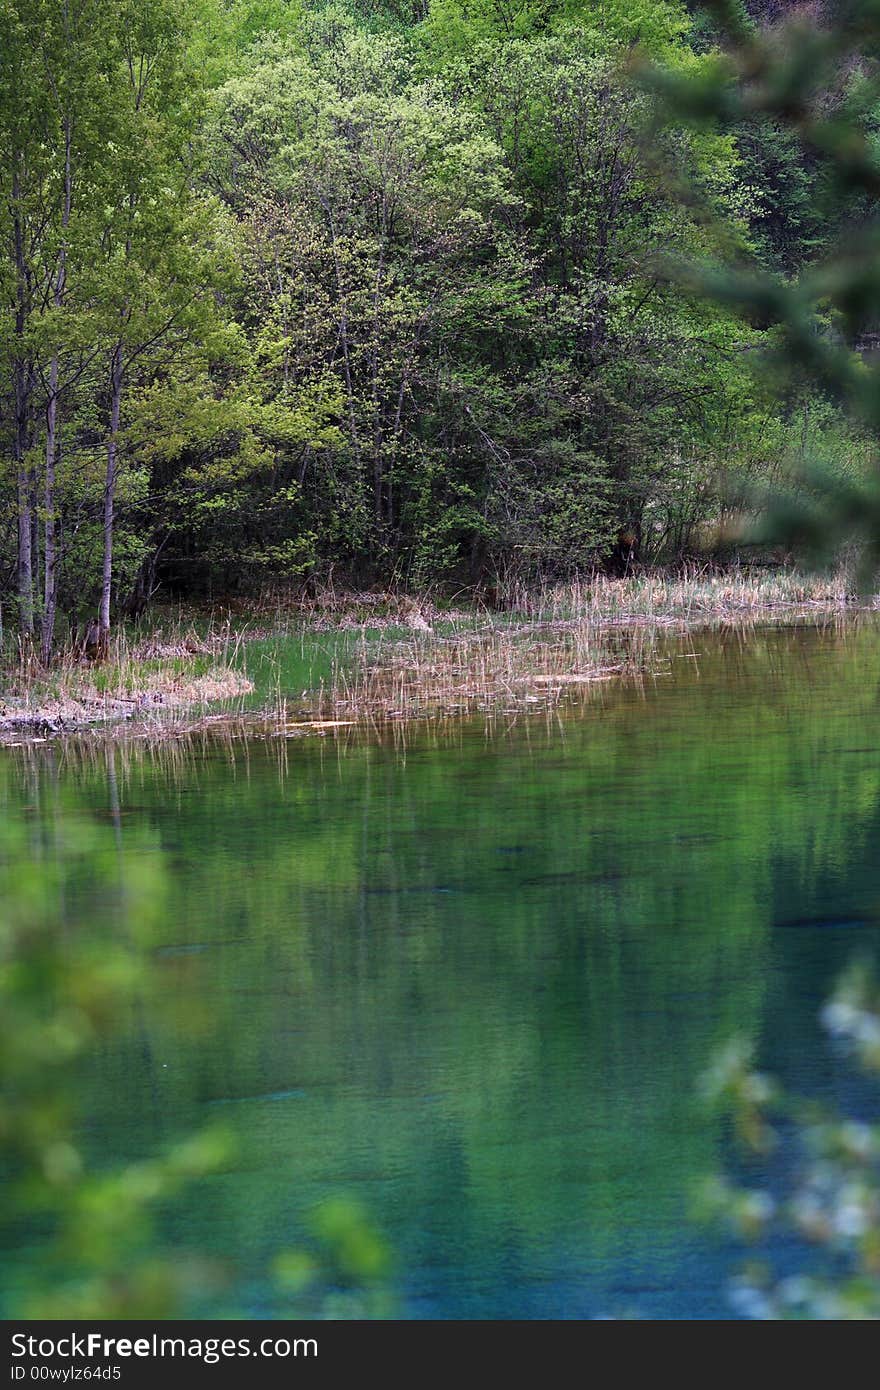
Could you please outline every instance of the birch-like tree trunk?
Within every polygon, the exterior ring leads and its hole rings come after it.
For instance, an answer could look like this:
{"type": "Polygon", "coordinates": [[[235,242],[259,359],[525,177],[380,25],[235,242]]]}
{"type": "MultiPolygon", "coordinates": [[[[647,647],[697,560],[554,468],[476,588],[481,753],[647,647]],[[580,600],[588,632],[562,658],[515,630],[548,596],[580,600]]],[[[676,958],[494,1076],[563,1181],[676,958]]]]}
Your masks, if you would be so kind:
{"type": "Polygon", "coordinates": [[[12,175],[13,231],[16,282],[14,386],[14,405],[15,415],[13,445],[16,480],[18,523],[17,589],[19,613],[19,630],[22,640],[29,643],[33,639],[34,625],[32,533],[33,516],[31,482],[27,458],[29,439],[31,374],[25,351],[24,338],[28,312],[28,277],[21,206],[21,187],[18,169],[12,175]]]}
{"type": "MultiPolygon", "coordinates": [[[[55,489],[58,446],[59,361],[57,350],[51,358],[48,382],[46,458],[44,488],[44,592],[41,628],[41,653],[43,662],[46,666],[51,662],[58,591],[57,518],[55,489]]],[[[56,311],[61,309],[66,284],[67,266],[66,238],[69,227],[72,202],[72,166],[71,159],[72,123],[69,111],[65,121],[65,161],[64,194],[62,214],[62,240],[59,252],[58,267],[53,290],[53,301],[56,311]]]]}
{"type": "Polygon", "coordinates": [[[103,505],[103,545],[102,582],[99,618],[101,650],[105,654],[109,642],[110,624],[110,609],[113,569],[113,536],[118,457],[118,441],[123,383],[123,351],[121,342],[116,344],[111,361],[111,406],[103,505]]]}

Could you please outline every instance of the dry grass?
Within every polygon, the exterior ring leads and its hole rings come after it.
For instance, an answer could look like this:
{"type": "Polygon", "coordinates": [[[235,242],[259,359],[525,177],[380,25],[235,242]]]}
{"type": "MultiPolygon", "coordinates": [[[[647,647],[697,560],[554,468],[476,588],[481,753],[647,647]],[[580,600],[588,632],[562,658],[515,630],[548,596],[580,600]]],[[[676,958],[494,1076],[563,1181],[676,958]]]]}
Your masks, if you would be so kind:
{"type": "MultiPolygon", "coordinates": [[[[328,585],[309,597],[267,593],[236,615],[267,624],[268,632],[292,626],[315,632],[369,630],[378,631],[421,626],[420,619],[433,627],[444,624],[472,625],[477,617],[539,620],[547,622],[591,619],[602,623],[676,620],[707,617],[722,620],[738,614],[799,606],[844,607],[851,601],[844,569],[828,576],[807,575],[794,569],[746,567],[718,571],[708,565],[690,564],[676,570],[637,571],[624,578],[613,578],[600,573],[563,583],[528,584],[511,582],[461,589],[449,600],[432,591],[414,596],[390,589],[359,591],[328,585]]],[[[266,635],[266,627],[250,635],[266,635]]]]}
{"type": "Polygon", "coordinates": [[[603,575],[535,589],[513,585],[505,596],[507,608],[544,621],[587,620],[598,624],[656,622],[723,622],[746,615],[768,616],[779,609],[842,608],[852,602],[845,570],[826,576],[806,575],[794,570],[738,569],[716,572],[707,567],[690,566],[674,574],[661,571],[640,573],[616,580],[603,575]]]}
{"type": "Polygon", "coordinates": [[[677,574],[647,573],[616,580],[602,576],[539,588],[511,587],[501,595],[500,611],[444,611],[427,601],[415,605],[431,630],[406,638],[383,637],[377,644],[364,641],[353,663],[337,666],[331,686],[320,703],[320,714],[380,720],[482,712],[508,712],[591,698],[591,688],[615,676],[631,676],[651,669],[661,634],[670,630],[734,624],[783,623],[843,613],[850,603],[844,574],[819,579],[790,571],[713,573],[696,567],[677,574]]]}
{"type": "Polygon", "coordinates": [[[478,628],[455,628],[451,633],[401,640],[385,639],[378,646],[365,644],[352,665],[337,666],[331,688],[325,694],[320,713],[382,719],[489,711],[514,711],[555,702],[575,687],[581,690],[628,670],[640,669],[644,661],[643,642],[605,641],[589,625],[575,625],[566,630],[549,631],[545,625],[522,624],[499,626],[491,624],[478,628]]]}
{"type": "Polygon", "coordinates": [[[5,673],[0,706],[0,737],[8,741],[22,730],[53,732],[153,715],[169,710],[190,710],[244,695],[254,687],[246,675],[232,664],[241,640],[232,637],[228,628],[200,636],[191,630],[158,634],[132,643],[122,632],[113,639],[106,663],[90,664],[74,651],[66,651],[50,670],[45,670],[30,656],[21,656],[5,673]]]}
{"type": "MultiPolygon", "coordinates": [[[[132,720],[178,736],[184,728],[218,727],[236,717],[209,712],[212,703],[231,702],[253,690],[241,657],[249,640],[270,636],[307,643],[310,635],[331,630],[361,632],[360,641],[336,661],[329,684],[304,694],[291,709],[289,693],[279,688],[261,718],[261,726],[286,737],[344,729],[352,724],[478,713],[503,714],[590,699],[606,680],[651,670],[663,633],[700,627],[836,619],[852,607],[844,574],[813,578],[791,571],[736,570],[719,573],[696,566],[673,575],[659,571],[615,579],[599,575],[565,584],[493,590],[491,611],[485,594],[472,593],[467,607],[387,592],[367,594],[327,590],[314,599],[266,599],[257,607],[196,627],[181,616],[146,636],[115,638],[107,664],[92,667],[70,652],[50,673],[21,660],[5,679],[6,700],[0,697],[0,737],[8,739],[28,724],[35,733],[132,720]]],[[[238,710],[242,728],[261,717],[238,710]]]]}

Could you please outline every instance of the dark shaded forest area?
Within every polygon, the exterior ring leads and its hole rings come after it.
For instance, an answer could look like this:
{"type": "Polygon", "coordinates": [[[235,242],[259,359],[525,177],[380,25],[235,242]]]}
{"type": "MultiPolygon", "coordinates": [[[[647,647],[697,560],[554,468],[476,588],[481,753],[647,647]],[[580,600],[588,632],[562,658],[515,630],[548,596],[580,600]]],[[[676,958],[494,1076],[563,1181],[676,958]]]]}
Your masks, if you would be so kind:
{"type": "MultiPolygon", "coordinates": [[[[6,630],[38,645],[46,662],[72,625],[95,613],[105,634],[116,615],[139,616],[153,596],[199,598],[326,582],[490,588],[500,578],[527,582],[680,557],[722,544],[752,494],[816,452],[844,480],[865,471],[870,444],[828,396],[790,373],[783,388],[755,364],[777,333],[770,320],[706,299],[673,265],[750,263],[787,282],[870,216],[865,198],[838,199],[826,169],[784,120],[677,122],[638,74],[647,63],[710,86],[726,38],[699,9],[669,0],[412,0],[318,4],[264,0],[11,0],[2,7],[0,102],[2,262],[0,591],[6,630]]],[[[842,63],[821,99],[875,139],[880,120],[870,51],[842,63]]],[[[822,8],[768,3],[748,7],[772,48],[776,25],[822,26],[822,8]]]]}

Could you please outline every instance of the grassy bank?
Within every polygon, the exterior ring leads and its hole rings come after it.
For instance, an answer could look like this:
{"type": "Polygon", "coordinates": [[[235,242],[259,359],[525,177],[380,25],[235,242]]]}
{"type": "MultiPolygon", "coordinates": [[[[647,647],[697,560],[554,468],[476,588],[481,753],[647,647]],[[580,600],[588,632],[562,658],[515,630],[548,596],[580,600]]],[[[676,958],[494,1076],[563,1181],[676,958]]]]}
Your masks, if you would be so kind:
{"type": "Polygon", "coordinates": [[[511,589],[502,595],[498,611],[482,605],[452,612],[425,599],[416,610],[424,626],[405,633],[392,629],[361,643],[354,659],[340,665],[319,706],[324,716],[391,718],[489,711],[511,711],[572,699],[598,682],[651,670],[662,633],[708,626],[834,620],[852,608],[844,575],[818,579],[793,572],[712,574],[694,569],[677,575],[658,573],[613,580],[603,576],[564,585],[511,589]]]}
{"type": "Polygon", "coordinates": [[[93,666],[69,650],[49,672],[16,653],[7,658],[0,694],[0,735],[8,741],[78,729],[148,723],[159,733],[212,719],[237,717],[271,723],[280,731],[309,731],[352,722],[518,709],[553,704],[609,679],[650,669],[661,633],[713,625],[834,619],[853,607],[843,575],[812,579],[793,571],[712,573],[694,568],[674,575],[658,572],[617,579],[600,576],[570,584],[491,591],[462,594],[450,598],[327,590],[306,601],[274,597],[215,613],[157,609],[150,628],[116,634],[107,663],[93,666]]]}
{"type": "Polygon", "coordinates": [[[147,637],[118,632],[112,641],[106,662],[95,664],[85,661],[74,648],[61,653],[56,664],[47,670],[30,654],[18,650],[8,656],[0,680],[0,737],[9,742],[18,736],[37,737],[184,711],[203,710],[219,701],[228,701],[245,695],[254,687],[236,660],[241,641],[228,626],[221,628],[210,622],[201,634],[191,624],[184,629],[179,620],[147,637]]]}

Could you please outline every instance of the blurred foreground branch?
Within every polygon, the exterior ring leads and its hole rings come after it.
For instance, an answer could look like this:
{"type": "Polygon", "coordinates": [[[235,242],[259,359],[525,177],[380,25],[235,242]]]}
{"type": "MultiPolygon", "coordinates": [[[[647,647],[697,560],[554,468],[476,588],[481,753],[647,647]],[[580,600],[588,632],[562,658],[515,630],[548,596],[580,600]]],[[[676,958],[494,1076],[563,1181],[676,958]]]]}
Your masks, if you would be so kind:
{"type": "MultiPolygon", "coordinates": [[[[880,313],[880,2],[869,0],[802,10],[786,21],[763,29],[751,20],[741,0],[717,0],[706,5],[718,44],[683,68],[641,67],[638,79],[660,96],[665,123],[740,132],[766,123],[793,136],[814,173],[825,231],[822,246],[798,272],[788,276],[767,268],[743,240],[726,239],[725,255],[671,266],[671,273],[694,292],[731,306],[767,333],[769,346],[758,369],[782,392],[807,384],[842,406],[856,425],[880,442],[880,360],[876,352],[880,313]]],[[[763,495],[762,537],[795,546],[807,562],[823,566],[854,541],[859,548],[859,586],[868,587],[880,569],[880,456],[875,447],[874,464],[866,479],[841,481],[821,457],[803,460],[788,486],[763,495]]]]}

